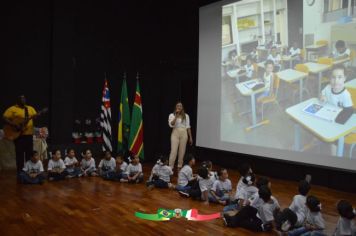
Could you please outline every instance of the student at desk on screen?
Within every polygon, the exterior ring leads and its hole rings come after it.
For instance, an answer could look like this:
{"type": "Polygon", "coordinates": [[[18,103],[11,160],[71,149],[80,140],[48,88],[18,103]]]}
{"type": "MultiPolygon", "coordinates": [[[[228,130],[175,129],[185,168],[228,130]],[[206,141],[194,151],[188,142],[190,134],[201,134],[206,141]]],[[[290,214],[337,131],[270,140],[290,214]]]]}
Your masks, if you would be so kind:
{"type": "MultiPolygon", "coordinates": [[[[335,44],[336,51],[335,49],[332,54],[332,58],[334,58],[334,60],[339,60],[347,58],[349,58],[351,53],[350,49],[347,48],[345,43],[346,42],[342,40],[338,40],[335,44]]],[[[342,64],[346,67],[350,66],[350,62],[346,62],[342,64]]]]}
{"type": "MultiPolygon", "coordinates": [[[[337,106],[344,109],[353,109],[353,105],[350,93],[349,93],[345,87],[344,82],[345,84],[345,69],[344,67],[340,65],[333,68],[332,75],[330,79],[330,83],[322,90],[320,98],[321,102],[326,102],[335,106],[337,106]]],[[[336,146],[335,144],[331,144],[331,151],[332,155],[336,155],[336,146]]]]}
{"type": "Polygon", "coordinates": [[[265,64],[265,73],[263,74],[263,78],[260,82],[264,83],[266,89],[265,90],[258,98],[258,101],[266,97],[270,96],[273,90],[273,83],[274,75],[273,71],[274,67],[274,64],[272,60],[267,60],[265,64]]]}
{"type": "Polygon", "coordinates": [[[322,90],[320,99],[322,102],[326,102],[335,106],[337,106],[344,109],[353,109],[353,105],[350,93],[349,93],[345,87],[345,69],[344,67],[340,65],[333,68],[332,73],[332,75],[330,79],[330,83],[322,90]]]}

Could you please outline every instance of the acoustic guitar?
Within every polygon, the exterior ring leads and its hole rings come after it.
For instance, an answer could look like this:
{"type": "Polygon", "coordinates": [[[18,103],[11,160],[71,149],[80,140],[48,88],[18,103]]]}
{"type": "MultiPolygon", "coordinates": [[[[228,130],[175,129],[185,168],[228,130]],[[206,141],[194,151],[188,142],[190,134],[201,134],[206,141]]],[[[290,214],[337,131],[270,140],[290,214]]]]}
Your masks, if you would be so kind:
{"type": "Polygon", "coordinates": [[[17,123],[17,125],[7,124],[5,124],[3,128],[4,134],[4,138],[5,138],[12,141],[19,137],[24,131],[28,123],[29,122],[36,117],[37,117],[47,112],[49,108],[45,108],[41,110],[34,116],[29,116],[29,117],[25,119],[21,119],[21,121],[16,121],[15,119],[14,123],[17,123]]]}

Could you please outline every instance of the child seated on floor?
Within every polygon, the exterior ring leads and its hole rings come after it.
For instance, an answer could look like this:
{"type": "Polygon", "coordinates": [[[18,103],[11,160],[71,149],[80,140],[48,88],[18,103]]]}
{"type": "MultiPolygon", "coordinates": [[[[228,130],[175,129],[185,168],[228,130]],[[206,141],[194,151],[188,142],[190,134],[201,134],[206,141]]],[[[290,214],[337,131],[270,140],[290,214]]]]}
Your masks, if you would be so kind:
{"type": "Polygon", "coordinates": [[[204,161],[202,164],[202,167],[204,167],[208,169],[208,174],[213,183],[215,182],[216,179],[217,181],[218,177],[217,172],[216,172],[212,170],[213,168],[212,162],[209,159],[208,161],[204,161]]]}
{"type": "Polygon", "coordinates": [[[64,161],[66,168],[67,169],[65,169],[68,174],[68,176],[69,178],[74,177],[78,177],[82,174],[81,173],[78,160],[77,160],[75,155],[75,151],[73,148],[69,148],[68,150],[67,148],[67,156],[66,156],[64,161]]]}
{"type": "Polygon", "coordinates": [[[31,158],[31,159],[26,162],[22,170],[19,175],[19,179],[20,183],[25,184],[41,184],[43,183],[45,179],[44,174],[44,170],[42,162],[39,159],[39,155],[37,151],[33,151],[31,158]]]}
{"type": "Polygon", "coordinates": [[[115,162],[115,167],[114,171],[110,171],[105,175],[103,175],[103,179],[108,180],[117,181],[121,181],[121,179],[126,178],[127,178],[127,176],[126,172],[128,164],[125,162],[123,156],[120,154],[119,153],[116,157],[115,162]]]}
{"type": "Polygon", "coordinates": [[[242,188],[248,187],[248,185],[243,182],[244,177],[248,175],[253,174],[253,172],[250,164],[246,162],[245,162],[241,164],[239,168],[240,179],[239,180],[236,187],[236,191],[235,196],[237,196],[239,192],[240,192],[242,188]]]}
{"type": "Polygon", "coordinates": [[[65,179],[68,174],[69,173],[65,170],[66,168],[66,167],[63,160],[61,158],[61,154],[60,150],[56,150],[52,152],[52,159],[49,160],[48,165],[48,169],[47,167],[48,173],[48,180],[51,181],[55,180],[53,181],[61,180],[65,179]]]}
{"type": "Polygon", "coordinates": [[[120,180],[122,182],[136,183],[140,183],[143,182],[143,175],[142,166],[140,162],[139,158],[137,154],[131,153],[131,161],[127,168],[126,173],[127,175],[120,180]]]}
{"type": "Polygon", "coordinates": [[[333,236],[339,236],[352,235],[352,236],[356,235],[356,224],[354,220],[356,216],[356,209],[353,209],[352,204],[345,200],[340,200],[337,204],[337,210],[340,216],[337,223],[333,236]]]}
{"type": "Polygon", "coordinates": [[[226,226],[233,227],[242,227],[250,230],[257,231],[270,231],[274,228],[275,222],[274,216],[276,212],[279,212],[280,207],[277,199],[273,197],[270,188],[266,185],[259,186],[258,197],[255,202],[245,206],[236,214],[232,216],[226,213],[224,215],[223,219],[226,226]]]}
{"type": "Polygon", "coordinates": [[[305,220],[306,216],[307,209],[306,206],[306,199],[307,195],[309,192],[311,187],[309,183],[305,180],[301,180],[299,184],[298,189],[299,194],[295,195],[291,204],[289,207],[289,209],[293,211],[297,216],[297,221],[295,225],[297,227],[298,227],[302,226],[305,220]]]}
{"type": "Polygon", "coordinates": [[[161,156],[156,165],[153,167],[152,172],[150,179],[147,183],[147,187],[150,189],[155,188],[153,187],[160,188],[174,188],[174,186],[170,181],[170,176],[174,174],[171,168],[168,164],[168,158],[165,156],[161,156]]]}
{"type": "Polygon", "coordinates": [[[230,200],[230,195],[232,191],[232,187],[231,182],[228,178],[228,174],[227,169],[223,168],[218,171],[218,180],[215,180],[210,192],[212,197],[210,200],[212,202],[216,202],[222,205],[224,205],[229,204],[230,200]]]}
{"type": "Polygon", "coordinates": [[[314,196],[311,195],[307,197],[306,202],[307,209],[306,213],[306,217],[304,222],[302,226],[293,230],[288,232],[288,236],[297,236],[301,235],[306,236],[318,236],[325,235],[323,231],[325,227],[325,223],[321,213],[321,204],[318,198],[314,196]]]}
{"type": "Polygon", "coordinates": [[[207,167],[203,166],[198,169],[199,181],[199,186],[201,194],[201,200],[205,202],[203,203],[207,205],[209,204],[209,200],[213,198],[212,193],[211,195],[211,190],[213,186],[214,182],[209,175],[209,171],[208,171],[207,167]]]}
{"type": "Polygon", "coordinates": [[[178,178],[176,188],[181,195],[184,196],[189,197],[190,195],[190,191],[195,182],[197,182],[197,175],[193,175],[193,171],[192,168],[195,164],[195,157],[191,154],[187,154],[184,160],[184,164],[183,168],[179,171],[178,176],[178,178]]]}
{"type": "Polygon", "coordinates": [[[224,207],[223,211],[225,212],[233,210],[238,210],[245,206],[249,204],[249,199],[250,199],[258,193],[258,189],[255,185],[255,176],[253,173],[249,173],[242,178],[242,183],[246,186],[242,188],[241,187],[240,191],[236,192],[235,198],[229,206],[224,207]]]}
{"type": "Polygon", "coordinates": [[[99,170],[99,174],[102,178],[106,179],[111,176],[112,176],[116,169],[116,162],[112,155],[110,151],[105,151],[104,153],[104,157],[100,162],[98,166],[99,170]]]}
{"type": "Polygon", "coordinates": [[[82,154],[83,158],[81,161],[81,166],[82,176],[92,176],[94,177],[99,175],[96,172],[96,167],[95,160],[92,156],[92,153],[90,149],[86,149],[84,153],[82,154]]]}

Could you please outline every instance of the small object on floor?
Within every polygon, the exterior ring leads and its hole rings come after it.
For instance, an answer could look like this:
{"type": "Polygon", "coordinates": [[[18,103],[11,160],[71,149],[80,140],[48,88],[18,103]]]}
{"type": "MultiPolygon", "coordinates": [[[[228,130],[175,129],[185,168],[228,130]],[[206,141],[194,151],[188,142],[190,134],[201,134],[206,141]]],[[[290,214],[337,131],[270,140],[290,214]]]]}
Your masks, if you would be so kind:
{"type": "Polygon", "coordinates": [[[120,182],[123,183],[127,183],[129,181],[126,179],[122,179],[124,178],[120,179],[120,182]]]}

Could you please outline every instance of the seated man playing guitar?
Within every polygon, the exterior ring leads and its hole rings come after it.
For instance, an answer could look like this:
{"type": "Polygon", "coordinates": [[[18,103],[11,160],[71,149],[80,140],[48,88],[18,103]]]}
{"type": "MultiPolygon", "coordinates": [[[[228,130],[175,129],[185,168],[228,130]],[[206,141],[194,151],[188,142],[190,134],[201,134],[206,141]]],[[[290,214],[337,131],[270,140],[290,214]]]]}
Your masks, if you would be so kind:
{"type": "Polygon", "coordinates": [[[4,130],[6,139],[13,140],[15,145],[16,153],[16,160],[17,172],[20,173],[24,165],[24,162],[30,160],[31,156],[33,152],[33,131],[34,133],[33,119],[39,115],[33,107],[26,105],[26,100],[24,94],[18,97],[17,104],[8,108],[3,115],[5,123],[4,130]]]}

